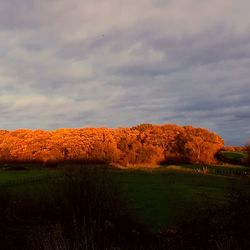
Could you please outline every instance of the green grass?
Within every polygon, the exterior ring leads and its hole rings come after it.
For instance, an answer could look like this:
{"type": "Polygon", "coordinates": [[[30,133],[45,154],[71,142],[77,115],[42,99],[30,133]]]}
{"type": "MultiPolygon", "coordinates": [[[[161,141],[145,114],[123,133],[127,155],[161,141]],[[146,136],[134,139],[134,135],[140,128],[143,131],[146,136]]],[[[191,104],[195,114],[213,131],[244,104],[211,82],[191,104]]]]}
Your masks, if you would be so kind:
{"type": "MultiPolygon", "coordinates": [[[[238,176],[250,175],[250,168],[246,166],[240,165],[227,164],[223,165],[211,166],[184,164],[182,165],[177,166],[177,167],[184,171],[189,171],[198,172],[216,175],[238,176]]],[[[171,168],[174,166],[163,166],[166,168],[171,168]]]]}
{"type": "Polygon", "coordinates": [[[187,217],[192,209],[204,208],[213,204],[219,205],[225,203],[226,198],[232,187],[239,187],[244,186],[244,181],[234,178],[210,175],[203,175],[170,171],[160,171],[156,170],[151,172],[135,171],[125,171],[119,174],[117,172],[115,178],[118,180],[127,196],[132,214],[139,219],[140,222],[144,223],[154,230],[158,230],[167,226],[173,226],[184,218],[187,217]]]}
{"type": "Polygon", "coordinates": [[[223,161],[228,163],[240,165],[244,165],[244,160],[247,156],[247,152],[235,152],[225,151],[221,151],[219,154],[219,158],[223,161]]]}
{"type": "Polygon", "coordinates": [[[57,175],[58,171],[55,171],[43,169],[39,170],[30,170],[18,171],[20,170],[14,171],[9,171],[1,170],[0,173],[0,187],[6,185],[13,185],[24,182],[28,182],[32,180],[43,179],[44,179],[55,176],[57,175]]]}
{"type": "MultiPolygon", "coordinates": [[[[118,187],[118,191],[121,190],[125,198],[128,202],[129,213],[140,222],[146,225],[153,230],[159,230],[167,226],[173,226],[184,218],[188,217],[191,210],[194,211],[199,208],[204,208],[212,204],[223,205],[226,201],[226,197],[230,192],[232,188],[243,188],[247,186],[247,182],[244,178],[223,176],[217,175],[207,175],[185,171],[181,171],[162,167],[162,168],[151,170],[109,170],[111,176],[116,182],[118,187]]],[[[61,172],[57,170],[50,170],[43,169],[39,170],[7,171],[0,171],[0,188],[6,187],[9,191],[24,195],[36,194],[36,192],[43,192],[44,185],[53,184],[53,179],[61,176],[61,172]]]]}
{"type": "Polygon", "coordinates": [[[231,164],[225,165],[200,165],[184,164],[180,164],[182,165],[178,165],[183,168],[194,169],[199,169],[206,168],[210,169],[225,170],[243,170],[250,171],[250,168],[246,166],[240,165],[229,165],[231,164]]]}
{"type": "Polygon", "coordinates": [[[40,169],[36,169],[32,170],[20,170],[16,171],[10,170],[0,170],[0,192],[9,193],[23,197],[35,197],[37,193],[42,193],[48,189],[48,185],[53,185],[56,181],[60,181],[61,171],[56,170],[40,169]]]}
{"type": "Polygon", "coordinates": [[[221,153],[225,158],[230,159],[242,159],[246,154],[246,152],[234,152],[226,151],[222,151],[221,153]]]}

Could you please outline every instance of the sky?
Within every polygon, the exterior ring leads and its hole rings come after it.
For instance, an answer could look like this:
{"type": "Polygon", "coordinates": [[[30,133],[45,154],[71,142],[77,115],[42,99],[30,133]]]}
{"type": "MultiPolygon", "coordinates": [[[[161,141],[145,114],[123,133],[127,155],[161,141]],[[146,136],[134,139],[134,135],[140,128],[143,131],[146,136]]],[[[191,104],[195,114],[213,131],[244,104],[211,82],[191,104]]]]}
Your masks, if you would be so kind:
{"type": "Polygon", "coordinates": [[[204,127],[217,133],[223,138],[226,144],[243,145],[250,139],[250,21],[250,0],[244,0],[127,0],[0,0],[0,129],[54,129],[62,127],[127,127],[142,123],[191,125],[195,127],[204,127]]]}

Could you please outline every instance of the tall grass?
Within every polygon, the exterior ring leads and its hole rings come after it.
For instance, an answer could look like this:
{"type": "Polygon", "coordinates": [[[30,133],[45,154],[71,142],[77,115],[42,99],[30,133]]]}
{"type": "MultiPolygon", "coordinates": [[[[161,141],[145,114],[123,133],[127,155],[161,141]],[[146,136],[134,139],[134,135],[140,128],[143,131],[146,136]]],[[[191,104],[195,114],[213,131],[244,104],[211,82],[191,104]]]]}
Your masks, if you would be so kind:
{"type": "Polygon", "coordinates": [[[150,249],[154,250],[167,249],[210,249],[225,250],[250,249],[250,192],[243,190],[233,190],[228,198],[228,203],[224,206],[211,206],[201,209],[190,208],[189,218],[183,218],[182,222],[173,228],[167,228],[161,232],[154,234],[138,223],[131,217],[126,207],[126,201],[117,183],[112,179],[106,167],[73,167],[65,168],[63,176],[60,180],[46,184],[25,197],[21,195],[12,193],[10,189],[4,189],[4,192],[0,192],[0,249],[9,250],[31,250],[78,250],[82,249],[97,250],[109,249],[142,250],[150,249]]]}
{"type": "MultiPolygon", "coordinates": [[[[168,236],[166,236],[172,240],[171,246],[175,249],[204,249],[211,250],[209,249],[224,250],[246,250],[250,249],[250,194],[250,190],[237,190],[233,187],[227,198],[228,202],[222,206],[218,205],[209,206],[202,209],[190,209],[189,217],[184,218],[180,224],[176,226],[175,231],[167,231],[168,236]]],[[[250,188],[250,183],[248,183],[248,188],[250,188]]]]}
{"type": "Polygon", "coordinates": [[[72,166],[64,171],[64,177],[60,181],[48,183],[38,190],[33,192],[31,196],[25,197],[8,192],[4,192],[0,193],[0,239],[1,249],[41,249],[45,250],[54,249],[62,250],[81,249],[156,249],[155,244],[156,238],[140,225],[133,221],[130,217],[126,207],[126,203],[120,192],[117,184],[113,181],[105,167],[86,167],[72,168],[72,166]]]}

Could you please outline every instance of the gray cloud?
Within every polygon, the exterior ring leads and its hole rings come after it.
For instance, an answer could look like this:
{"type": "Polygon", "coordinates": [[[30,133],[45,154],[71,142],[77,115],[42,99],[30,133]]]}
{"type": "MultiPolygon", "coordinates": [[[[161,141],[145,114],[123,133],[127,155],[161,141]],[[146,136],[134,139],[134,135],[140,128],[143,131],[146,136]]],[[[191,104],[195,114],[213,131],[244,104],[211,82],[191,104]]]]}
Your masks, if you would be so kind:
{"type": "Polygon", "coordinates": [[[208,1],[186,0],[175,1],[147,0],[110,1],[88,0],[83,2],[75,0],[1,0],[0,6],[0,129],[13,129],[22,127],[52,129],[60,127],[107,126],[128,126],[144,122],[189,124],[200,127],[206,127],[220,134],[228,144],[244,144],[250,136],[250,102],[248,95],[250,88],[250,38],[249,34],[250,24],[248,11],[250,7],[249,1],[217,0],[208,1]]]}

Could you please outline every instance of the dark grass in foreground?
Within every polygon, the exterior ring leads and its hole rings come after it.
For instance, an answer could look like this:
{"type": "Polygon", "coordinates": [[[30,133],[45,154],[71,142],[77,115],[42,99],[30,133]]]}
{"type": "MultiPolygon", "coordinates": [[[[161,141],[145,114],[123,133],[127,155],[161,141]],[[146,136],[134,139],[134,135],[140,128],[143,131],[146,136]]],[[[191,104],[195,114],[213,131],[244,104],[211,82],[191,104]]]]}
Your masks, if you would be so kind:
{"type": "Polygon", "coordinates": [[[2,192],[0,196],[0,237],[1,249],[249,249],[249,231],[250,214],[249,193],[244,191],[250,187],[247,179],[218,176],[195,174],[171,170],[135,171],[129,171],[98,169],[89,168],[75,169],[56,173],[61,177],[55,181],[48,179],[35,185],[29,182],[23,185],[1,188],[2,192]]]}
{"type": "MultiPolygon", "coordinates": [[[[173,226],[184,218],[189,216],[189,208],[200,209],[209,206],[225,204],[227,195],[234,189],[246,189],[247,178],[239,178],[232,176],[209,175],[190,171],[186,171],[187,165],[184,170],[178,167],[171,168],[165,167],[152,170],[111,170],[105,171],[106,178],[110,181],[115,184],[118,193],[122,195],[128,209],[129,214],[138,221],[147,226],[149,230],[158,231],[167,226],[173,226]]],[[[62,185],[61,181],[64,180],[65,174],[60,170],[49,170],[41,169],[21,171],[4,171],[0,172],[0,188],[8,191],[20,197],[31,197],[46,193],[44,190],[49,190],[58,184],[62,185]]],[[[75,166],[69,166],[68,169],[73,168],[75,166]]],[[[99,175],[102,170],[98,170],[99,175]]],[[[87,178],[85,175],[83,179],[87,178]]]]}
{"type": "Polygon", "coordinates": [[[138,224],[132,221],[127,215],[126,206],[118,193],[115,185],[107,175],[105,170],[93,169],[88,168],[74,171],[68,171],[64,173],[64,179],[56,183],[47,183],[43,187],[43,192],[34,192],[33,195],[24,196],[14,192],[4,190],[0,195],[0,237],[1,249],[112,249],[121,246],[125,249],[138,249],[143,245],[147,246],[154,245],[155,238],[145,230],[138,224]]]}
{"type": "Polygon", "coordinates": [[[182,172],[173,170],[169,171],[164,169],[164,170],[143,171],[135,170],[133,171],[129,170],[118,173],[115,170],[112,174],[116,180],[120,183],[122,189],[126,195],[131,213],[142,223],[145,224],[154,231],[158,231],[163,229],[167,226],[174,226],[184,218],[189,216],[190,208],[196,210],[215,205],[224,205],[227,201],[227,196],[233,188],[246,188],[246,180],[237,178],[199,174],[195,174],[188,172],[182,172]]]}

